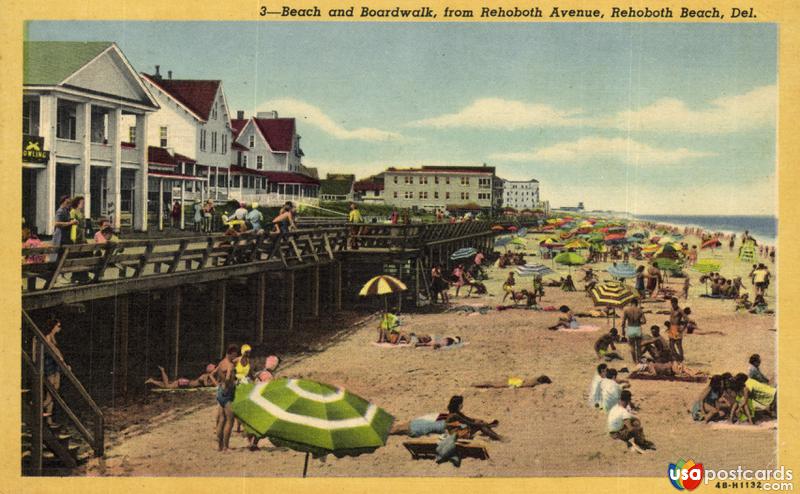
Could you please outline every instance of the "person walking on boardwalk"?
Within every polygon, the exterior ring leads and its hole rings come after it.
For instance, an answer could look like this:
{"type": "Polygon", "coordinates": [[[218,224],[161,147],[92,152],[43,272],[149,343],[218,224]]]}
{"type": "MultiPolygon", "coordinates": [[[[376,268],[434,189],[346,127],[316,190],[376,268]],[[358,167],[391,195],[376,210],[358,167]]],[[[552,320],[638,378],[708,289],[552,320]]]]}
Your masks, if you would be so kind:
{"type": "Polygon", "coordinates": [[[348,216],[348,223],[355,225],[351,229],[350,243],[349,247],[354,250],[359,248],[358,236],[361,232],[361,227],[357,225],[363,222],[363,218],[358,206],[354,201],[350,205],[350,210],[348,216]]]}

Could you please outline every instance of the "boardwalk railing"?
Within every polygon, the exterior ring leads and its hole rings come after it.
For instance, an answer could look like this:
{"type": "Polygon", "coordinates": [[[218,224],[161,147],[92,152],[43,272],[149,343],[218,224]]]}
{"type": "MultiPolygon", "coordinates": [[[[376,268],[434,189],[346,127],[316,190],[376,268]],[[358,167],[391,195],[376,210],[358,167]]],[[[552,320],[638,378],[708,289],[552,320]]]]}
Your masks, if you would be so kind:
{"type": "Polygon", "coordinates": [[[394,252],[419,249],[442,243],[490,235],[492,225],[488,222],[475,221],[451,224],[439,223],[396,225],[371,223],[351,224],[318,224],[307,229],[302,223],[300,229],[283,234],[273,233],[246,233],[235,237],[222,234],[187,237],[122,241],[102,244],[85,244],[21,249],[23,258],[38,261],[24,264],[22,268],[23,294],[35,293],[76,285],[88,285],[111,281],[115,282],[219,268],[258,262],[274,262],[276,268],[333,261],[337,252],[354,248],[394,252]]]}

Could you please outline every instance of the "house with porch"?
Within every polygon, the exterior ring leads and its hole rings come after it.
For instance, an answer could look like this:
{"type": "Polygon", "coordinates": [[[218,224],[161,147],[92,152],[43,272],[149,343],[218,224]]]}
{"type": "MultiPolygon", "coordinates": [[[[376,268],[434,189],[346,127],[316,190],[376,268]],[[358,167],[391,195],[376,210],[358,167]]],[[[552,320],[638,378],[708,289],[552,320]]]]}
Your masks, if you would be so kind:
{"type": "Polygon", "coordinates": [[[144,142],[122,145],[128,139],[127,124],[137,136],[148,133],[148,117],[160,108],[158,102],[116,44],[112,42],[77,42],[44,41],[23,43],[22,166],[22,211],[27,225],[42,235],[52,235],[58,199],[64,195],[85,197],[85,213],[87,218],[108,217],[117,229],[126,225],[142,231],[147,229],[148,165],[147,147],[144,142]]]}
{"type": "Polygon", "coordinates": [[[349,174],[329,174],[320,182],[320,200],[325,201],[354,201],[354,192],[353,188],[355,181],[355,175],[349,174]]]}

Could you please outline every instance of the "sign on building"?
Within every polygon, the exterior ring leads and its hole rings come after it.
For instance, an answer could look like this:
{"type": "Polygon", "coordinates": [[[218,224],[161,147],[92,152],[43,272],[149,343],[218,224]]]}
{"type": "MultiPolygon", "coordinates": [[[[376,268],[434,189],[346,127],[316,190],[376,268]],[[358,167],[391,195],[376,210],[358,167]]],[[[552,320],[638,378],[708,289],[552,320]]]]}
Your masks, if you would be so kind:
{"type": "Polygon", "coordinates": [[[46,163],[49,159],[49,151],[44,150],[44,138],[40,136],[35,136],[23,135],[22,148],[22,161],[30,163],[46,163]]]}

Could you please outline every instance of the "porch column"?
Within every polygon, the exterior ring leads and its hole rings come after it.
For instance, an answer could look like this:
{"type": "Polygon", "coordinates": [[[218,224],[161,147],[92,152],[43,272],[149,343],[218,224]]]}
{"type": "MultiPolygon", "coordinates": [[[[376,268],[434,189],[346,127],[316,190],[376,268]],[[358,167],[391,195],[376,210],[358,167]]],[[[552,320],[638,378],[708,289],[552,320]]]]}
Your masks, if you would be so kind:
{"type": "MultiPolygon", "coordinates": [[[[148,226],[148,211],[149,183],[148,179],[149,167],[149,161],[147,140],[148,124],[148,115],[144,113],[136,116],[136,146],[139,164],[139,170],[136,176],[136,196],[134,200],[134,229],[141,231],[146,231],[148,226]]],[[[116,217],[119,218],[119,204],[115,203],[116,217]]],[[[115,222],[120,221],[115,218],[115,222]]]]}
{"type": "Polygon", "coordinates": [[[159,182],[158,201],[158,227],[159,231],[163,231],[164,210],[163,205],[163,185],[164,179],[159,177],[158,182],[159,182]]]}
{"type": "MultiPolygon", "coordinates": [[[[115,108],[109,115],[108,125],[109,129],[108,142],[111,147],[111,175],[109,195],[110,201],[114,203],[115,210],[114,221],[114,228],[119,229],[121,222],[121,174],[122,170],[121,163],[121,138],[119,130],[122,119],[122,112],[120,108],[115,108]]],[[[133,199],[134,203],[139,202],[135,195],[133,199]]],[[[137,192],[138,188],[134,191],[134,195],[137,192]]]]}
{"type": "Polygon", "coordinates": [[[53,233],[54,227],[54,214],[57,208],[56,202],[60,198],[56,198],[56,157],[58,150],[56,138],[57,106],[57,97],[43,94],[40,98],[40,135],[44,137],[45,148],[50,150],[49,160],[46,164],[46,168],[36,174],[36,194],[37,198],[36,211],[36,226],[41,234],[49,235],[53,233]]]}
{"type": "MultiPolygon", "coordinates": [[[[179,226],[181,230],[185,230],[185,207],[184,203],[185,199],[185,193],[186,181],[182,179],[179,181],[180,191],[179,197],[180,201],[180,217],[179,226]]],[[[185,163],[181,163],[181,174],[185,176],[185,163]]]]}
{"type": "Polygon", "coordinates": [[[90,187],[91,165],[91,111],[92,105],[89,103],[77,104],[76,113],[76,139],[78,139],[81,145],[80,163],[75,167],[74,182],[76,195],[82,195],[85,199],[84,213],[86,218],[91,218],[92,213],[91,208],[91,191],[90,187]]]}

